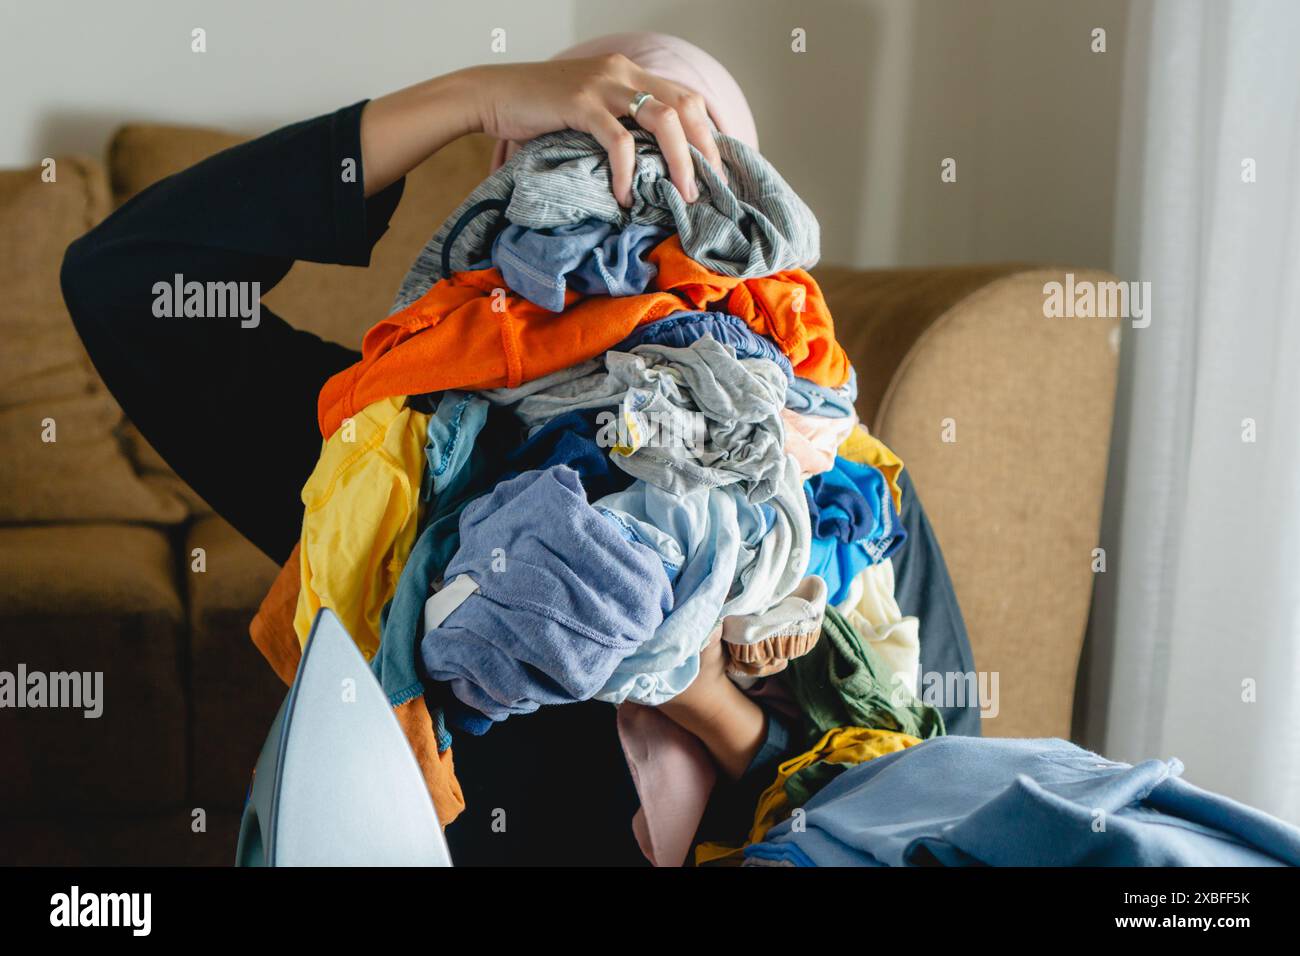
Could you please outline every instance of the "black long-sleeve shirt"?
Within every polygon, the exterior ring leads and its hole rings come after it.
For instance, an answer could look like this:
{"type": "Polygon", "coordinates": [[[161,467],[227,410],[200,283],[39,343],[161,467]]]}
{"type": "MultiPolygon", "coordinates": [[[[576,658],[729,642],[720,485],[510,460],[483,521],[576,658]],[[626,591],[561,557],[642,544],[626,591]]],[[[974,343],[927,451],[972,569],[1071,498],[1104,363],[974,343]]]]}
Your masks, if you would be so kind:
{"type": "Polygon", "coordinates": [[[264,295],[283,278],[296,260],[364,266],[402,196],[403,180],[366,199],[359,133],[363,101],[330,114],[294,124],[221,152],[142,191],[69,248],[61,271],[65,302],[99,372],[133,422],[173,468],[223,516],[272,558],[283,563],[300,534],[300,491],[320,452],[314,402],[325,379],[356,361],[357,353],[293,327],[263,305],[256,326],[233,317],[155,316],[155,284],[176,282],[256,283],[264,295]],[[355,176],[344,176],[344,161],[352,160],[355,176]]]}

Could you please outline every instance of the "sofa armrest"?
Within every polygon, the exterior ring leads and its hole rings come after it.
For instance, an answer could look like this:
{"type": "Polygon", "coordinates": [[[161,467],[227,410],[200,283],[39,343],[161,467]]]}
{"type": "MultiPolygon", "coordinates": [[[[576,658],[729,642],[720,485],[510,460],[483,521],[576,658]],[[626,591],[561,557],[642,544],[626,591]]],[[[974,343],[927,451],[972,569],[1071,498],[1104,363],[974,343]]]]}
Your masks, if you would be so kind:
{"type": "MultiPolygon", "coordinates": [[[[1075,680],[1091,599],[1117,372],[1117,319],[1045,317],[1043,284],[1064,279],[1065,269],[1002,265],[955,268],[863,271],[829,268],[818,275],[836,323],[837,333],[859,372],[859,415],[907,464],[943,548],[968,628],[977,668],[997,677],[996,715],[986,714],[984,733],[1002,736],[1069,736],[1075,680]]],[[[1114,281],[1106,272],[1073,269],[1077,281],[1114,281]]]]}

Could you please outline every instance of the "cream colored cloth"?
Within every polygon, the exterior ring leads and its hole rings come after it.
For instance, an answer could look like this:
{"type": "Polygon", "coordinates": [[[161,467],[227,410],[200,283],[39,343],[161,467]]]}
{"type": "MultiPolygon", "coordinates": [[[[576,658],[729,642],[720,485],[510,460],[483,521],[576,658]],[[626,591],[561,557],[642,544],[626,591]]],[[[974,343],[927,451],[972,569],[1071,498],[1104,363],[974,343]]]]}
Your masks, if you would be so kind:
{"type": "Polygon", "coordinates": [[[868,641],[896,676],[897,684],[913,695],[918,685],[920,664],[919,621],[917,617],[904,617],[894,595],[895,584],[892,560],[888,559],[863,570],[851,583],[848,597],[836,608],[858,631],[864,641],[868,641]]]}

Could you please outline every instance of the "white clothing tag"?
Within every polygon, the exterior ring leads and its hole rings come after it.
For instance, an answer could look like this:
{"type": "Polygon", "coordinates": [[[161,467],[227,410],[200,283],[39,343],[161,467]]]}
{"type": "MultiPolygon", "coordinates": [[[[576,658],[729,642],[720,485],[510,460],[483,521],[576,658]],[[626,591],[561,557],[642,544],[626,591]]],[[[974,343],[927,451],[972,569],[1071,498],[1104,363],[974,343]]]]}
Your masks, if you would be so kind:
{"type": "Polygon", "coordinates": [[[478,590],[478,584],[467,574],[461,574],[427,599],[424,607],[423,618],[424,622],[423,633],[427,633],[438,627],[472,594],[478,590]]]}

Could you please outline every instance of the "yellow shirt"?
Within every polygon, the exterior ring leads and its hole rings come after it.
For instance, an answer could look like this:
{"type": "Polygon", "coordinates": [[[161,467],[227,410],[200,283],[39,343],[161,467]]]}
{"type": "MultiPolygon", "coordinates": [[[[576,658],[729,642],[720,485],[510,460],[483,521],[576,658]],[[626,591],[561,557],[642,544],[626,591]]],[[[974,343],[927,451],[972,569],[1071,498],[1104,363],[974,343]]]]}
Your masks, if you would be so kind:
{"type": "Polygon", "coordinates": [[[373,402],[325,440],[319,461],[301,493],[305,508],[300,551],[301,586],[293,623],[300,644],[305,644],[316,611],[327,606],[336,613],[368,661],[379,647],[380,612],[391,597],[414,543],[419,522],[420,491],[429,416],[406,408],[404,396],[373,402]]]}

